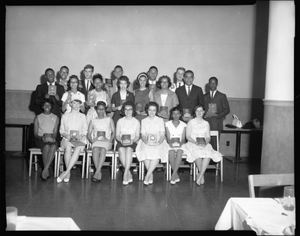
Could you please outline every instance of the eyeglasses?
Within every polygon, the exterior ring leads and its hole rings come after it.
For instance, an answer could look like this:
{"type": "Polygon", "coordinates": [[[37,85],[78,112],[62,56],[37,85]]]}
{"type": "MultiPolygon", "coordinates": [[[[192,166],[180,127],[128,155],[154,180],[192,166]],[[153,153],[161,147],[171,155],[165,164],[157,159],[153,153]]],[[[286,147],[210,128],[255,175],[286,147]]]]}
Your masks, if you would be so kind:
{"type": "Polygon", "coordinates": [[[133,109],[131,108],[129,109],[125,109],[125,111],[133,111],[133,109]]]}

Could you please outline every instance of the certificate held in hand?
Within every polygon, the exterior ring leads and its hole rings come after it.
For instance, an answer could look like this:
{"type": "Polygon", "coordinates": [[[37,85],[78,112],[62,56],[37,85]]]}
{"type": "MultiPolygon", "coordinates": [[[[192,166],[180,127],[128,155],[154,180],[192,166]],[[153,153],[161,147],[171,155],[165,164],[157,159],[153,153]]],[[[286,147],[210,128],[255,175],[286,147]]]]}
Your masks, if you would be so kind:
{"type": "Polygon", "coordinates": [[[49,85],[48,88],[48,94],[50,95],[54,95],[55,97],[56,93],[56,85],[49,85]]]}
{"type": "Polygon", "coordinates": [[[176,147],[180,147],[181,146],[180,139],[179,137],[173,137],[170,139],[170,143],[171,147],[176,148],[176,147]]]}
{"type": "Polygon", "coordinates": [[[70,142],[77,142],[79,137],[79,131],[77,130],[71,130],[70,133],[70,142]]]}
{"type": "Polygon", "coordinates": [[[90,104],[95,106],[95,102],[96,98],[95,94],[90,94],[88,98],[88,101],[90,104]]]}
{"type": "Polygon", "coordinates": [[[112,80],[109,78],[105,78],[105,82],[109,87],[113,87],[112,80]]]}
{"type": "Polygon", "coordinates": [[[105,138],[106,132],[104,131],[97,131],[97,140],[101,141],[102,140],[105,138]]]}
{"type": "Polygon", "coordinates": [[[148,133],[147,138],[148,145],[154,145],[157,141],[157,135],[155,134],[149,134],[148,133]]]}
{"type": "Polygon", "coordinates": [[[122,144],[125,144],[130,145],[131,143],[131,135],[129,134],[123,134],[121,138],[122,142],[122,144]]]}

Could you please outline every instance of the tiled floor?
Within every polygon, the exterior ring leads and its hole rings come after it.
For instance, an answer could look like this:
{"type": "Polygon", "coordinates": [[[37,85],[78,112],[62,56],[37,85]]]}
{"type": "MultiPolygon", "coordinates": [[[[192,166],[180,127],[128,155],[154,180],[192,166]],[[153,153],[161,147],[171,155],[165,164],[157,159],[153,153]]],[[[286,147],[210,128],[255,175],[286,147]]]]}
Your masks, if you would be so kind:
{"type": "Polygon", "coordinates": [[[81,179],[81,169],[79,168],[71,171],[72,175],[69,183],[63,183],[57,184],[53,175],[47,182],[42,182],[38,172],[33,171],[32,176],[28,178],[28,168],[24,158],[13,157],[7,152],[6,159],[6,206],[17,206],[19,215],[32,216],[65,217],[71,217],[82,230],[213,230],[216,223],[229,197],[249,197],[247,174],[258,174],[260,169],[259,162],[255,162],[235,164],[224,158],[224,183],[209,170],[205,175],[205,185],[198,186],[193,182],[188,170],[179,173],[181,181],[174,186],[165,180],[163,172],[154,172],[154,185],[145,186],[138,179],[138,174],[133,174],[133,183],[127,186],[122,186],[122,172],[118,171],[116,180],[111,180],[109,169],[103,168],[103,177],[101,183],[95,183],[88,179],[81,179]]]}

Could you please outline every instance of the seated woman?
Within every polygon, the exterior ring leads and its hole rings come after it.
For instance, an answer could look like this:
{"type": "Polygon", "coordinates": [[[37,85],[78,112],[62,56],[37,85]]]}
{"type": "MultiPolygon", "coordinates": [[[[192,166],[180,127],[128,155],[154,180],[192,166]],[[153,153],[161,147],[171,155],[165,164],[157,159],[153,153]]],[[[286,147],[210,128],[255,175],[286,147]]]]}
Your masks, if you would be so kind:
{"type": "Polygon", "coordinates": [[[70,102],[75,99],[81,100],[82,104],[80,106],[80,110],[83,114],[85,110],[85,108],[83,104],[85,103],[85,98],[84,94],[78,91],[79,81],[78,77],[75,75],[71,75],[67,83],[68,89],[68,91],[63,94],[62,99],[61,99],[63,103],[62,106],[62,111],[63,113],[67,113],[71,111],[71,109],[70,102]]]}
{"type": "Polygon", "coordinates": [[[187,161],[191,163],[195,161],[197,167],[200,172],[197,177],[196,182],[199,185],[204,184],[205,180],[204,179],[204,174],[209,163],[211,158],[215,162],[219,162],[223,155],[219,152],[214,150],[209,142],[210,142],[210,127],[208,122],[203,119],[204,111],[204,105],[197,105],[194,109],[195,118],[191,119],[187,124],[186,137],[188,141],[186,145],[189,155],[187,155],[187,161]]]}
{"type": "Polygon", "coordinates": [[[183,121],[179,120],[182,115],[182,110],[178,105],[170,110],[170,121],[169,121],[165,123],[166,129],[166,135],[167,141],[170,146],[169,155],[169,160],[171,167],[173,171],[170,183],[174,184],[180,181],[179,177],[177,172],[182,160],[182,155],[184,151],[186,151],[185,143],[186,141],[186,125],[183,121]]]}
{"type": "MultiPolygon", "coordinates": [[[[93,84],[95,87],[95,89],[89,91],[87,97],[88,98],[86,102],[87,106],[91,107],[90,108],[87,113],[87,122],[89,126],[90,121],[95,118],[99,116],[98,115],[94,107],[98,107],[96,105],[98,101],[103,101],[107,104],[107,108],[106,109],[111,107],[111,102],[107,91],[102,90],[103,84],[103,79],[101,75],[99,74],[95,74],[93,77],[93,84]]],[[[104,114],[106,117],[106,112],[104,114]]]]}
{"type": "Polygon", "coordinates": [[[87,130],[87,123],[85,114],[80,113],[79,110],[82,104],[82,101],[77,99],[73,99],[70,104],[71,108],[71,112],[66,113],[62,116],[60,129],[59,132],[63,138],[61,142],[61,148],[65,149],[64,158],[65,164],[67,168],[57,179],[57,183],[63,182],[69,182],[70,176],[70,171],[77,161],[79,157],[79,155],[84,149],[87,142],[86,138],[87,130]],[[72,155],[72,149],[74,150],[72,155]]]}
{"type": "Polygon", "coordinates": [[[124,117],[118,120],[116,130],[116,136],[117,144],[116,148],[119,154],[119,158],[124,168],[123,185],[127,185],[133,181],[132,176],[130,172],[130,168],[132,163],[132,154],[135,150],[137,145],[137,141],[139,140],[140,128],[140,123],[137,119],[132,116],[136,115],[134,103],[130,101],[126,101],[122,106],[120,115],[124,117]]]}
{"type": "Polygon", "coordinates": [[[53,160],[57,146],[56,138],[58,130],[59,118],[55,114],[51,113],[51,109],[54,107],[52,100],[46,98],[42,101],[41,105],[43,112],[35,117],[34,122],[34,135],[36,148],[37,147],[41,149],[44,168],[40,175],[41,179],[45,182],[49,177],[49,167],[53,160]]]}
{"type": "Polygon", "coordinates": [[[154,102],[149,102],[146,106],[146,111],[149,116],[141,121],[141,138],[138,143],[136,150],[137,157],[139,161],[144,161],[145,166],[147,170],[147,173],[145,177],[144,184],[148,185],[153,183],[153,172],[159,162],[159,158],[163,164],[168,161],[168,156],[169,146],[165,139],[165,130],[164,123],[163,119],[157,116],[158,112],[158,104],[154,102]]]}
{"type": "Polygon", "coordinates": [[[105,160],[106,156],[106,151],[111,150],[113,141],[115,137],[115,128],[114,123],[111,117],[106,116],[106,109],[107,107],[105,101],[98,101],[95,109],[98,115],[98,116],[90,121],[88,128],[88,133],[87,135],[88,139],[92,144],[92,156],[93,160],[96,170],[91,181],[96,182],[101,182],[102,176],[101,169],[105,160]]]}
{"type": "Polygon", "coordinates": [[[169,89],[171,85],[171,79],[167,76],[165,75],[160,77],[157,83],[157,87],[160,89],[158,91],[154,93],[152,101],[156,102],[159,106],[159,110],[158,115],[159,116],[164,119],[166,123],[169,119],[169,113],[171,109],[179,104],[179,102],[176,93],[174,92],[169,89]]]}

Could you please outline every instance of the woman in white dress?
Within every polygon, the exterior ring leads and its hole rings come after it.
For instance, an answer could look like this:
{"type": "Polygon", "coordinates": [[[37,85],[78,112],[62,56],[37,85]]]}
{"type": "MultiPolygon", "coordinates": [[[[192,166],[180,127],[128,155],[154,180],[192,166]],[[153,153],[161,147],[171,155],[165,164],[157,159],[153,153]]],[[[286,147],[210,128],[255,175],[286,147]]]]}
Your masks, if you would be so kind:
{"type": "MultiPolygon", "coordinates": [[[[98,117],[98,115],[95,109],[95,107],[98,101],[104,101],[106,104],[106,110],[111,108],[111,103],[110,98],[107,91],[102,90],[103,84],[103,79],[101,75],[99,74],[95,74],[93,77],[93,84],[95,88],[94,90],[89,91],[87,96],[88,100],[86,102],[86,106],[87,104],[90,108],[87,113],[87,121],[89,126],[90,121],[97,117],[98,117]]],[[[106,111],[104,115],[106,116],[106,111]]]]}
{"type": "Polygon", "coordinates": [[[180,181],[179,177],[177,172],[182,160],[182,156],[184,151],[186,151],[185,142],[186,138],[186,125],[183,121],[179,120],[182,115],[182,110],[178,105],[170,110],[170,119],[169,121],[165,123],[166,129],[166,135],[167,141],[170,146],[169,155],[169,160],[171,167],[173,171],[170,183],[174,184],[180,181]]]}
{"type": "Polygon", "coordinates": [[[123,181],[123,185],[127,185],[133,181],[132,176],[130,172],[130,168],[132,163],[132,154],[136,149],[137,143],[139,139],[140,129],[140,123],[134,116],[136,115],[134,103],[131,101],[126,101],[122,106],[120,114],[124,117],[117,121],[116,132],[116,137],[117,143],[116,150],[118,150],[120,162],[121,162],[124,168],[123,181]]]}
{"type": "Polygon", "coordinates": [[[111,150],[113,141],[115,137],[115,128],[113,120],[108,116],[106,116],[106,111],[107,107],[105,101],[99,101],[95,108],[98,116],[90,121],[88,128],[88,132],[87,136],[88,140],[92,143],[92,156],[93,160],[96,170],[92,178],[92,182],[100,182],[102,177],[101,169],[105,160],[106,156],[106,151],[111,150]]]}
{"type": "Polygon", "coordinates": [[[214,150],[209,142],[210,142],[210,127],[208,122],[203,119],[204,111],[204,105],[199,105],[194,108],[195,118],[191,119],[187,124],[186,137],[188,141],[186,146],[191,155],[187,155],[187,161],[191,163],[195,161],[197,167],[200,173],[199,173],[195,182],[199,185],[204,184],[205,180],[204,179],[204,174],[209,163],[211,158],[215,162],[219,162],[223,155],[219,152],[214,150]]]}
{"type": "Polygon", "coordinates": [[[167,143],[165,139],[165,131],[164,120],[157,116],[159,107],[157,103],[153,102],[149,102],[146,106],[145,110],[149,116],[145,118],[141,121],[141,138],[138,143],[136,150],[137,157],[139,161],[144,161],[145,166],[147,170],[147,173],[145,177],[144,184],[148,185],[153,183],[153,172],[159,162],[160,159],[162,163],[167,162],[168,158],[169,145],[167,143]]]}

